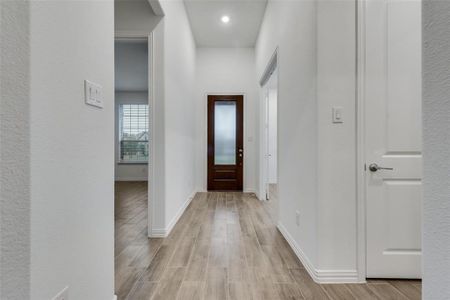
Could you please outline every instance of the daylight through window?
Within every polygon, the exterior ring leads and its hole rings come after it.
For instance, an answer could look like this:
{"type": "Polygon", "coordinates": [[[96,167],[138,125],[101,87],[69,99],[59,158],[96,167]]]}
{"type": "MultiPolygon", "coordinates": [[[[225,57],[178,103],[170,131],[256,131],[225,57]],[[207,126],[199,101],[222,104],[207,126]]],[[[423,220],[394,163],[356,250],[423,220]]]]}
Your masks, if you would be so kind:
{"type": "Polygon", "coordinates": [[[119,130],[120,146],[120,160],[123,162],[148,162],[148,104],[122,104],[120,107],[120,126],[119,130]]]}

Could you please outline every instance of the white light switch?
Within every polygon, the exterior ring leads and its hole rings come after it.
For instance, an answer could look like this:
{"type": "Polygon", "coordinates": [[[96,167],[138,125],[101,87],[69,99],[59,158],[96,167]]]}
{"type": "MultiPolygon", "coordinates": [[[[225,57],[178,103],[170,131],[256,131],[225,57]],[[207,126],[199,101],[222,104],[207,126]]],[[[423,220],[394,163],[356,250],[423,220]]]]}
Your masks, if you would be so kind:
{"type": "Polygon", "coordinates": [[[343,123],[343,108],[341,107],[333,107],[332,112],[332,119],[333,123],[343,123]]]}
{"type": "Polygon", "coordinates": [[[96,107],[103,108],[103,102],[102,87],[99,85],[95,83],[85,80],[85,103],[96,107]]]}

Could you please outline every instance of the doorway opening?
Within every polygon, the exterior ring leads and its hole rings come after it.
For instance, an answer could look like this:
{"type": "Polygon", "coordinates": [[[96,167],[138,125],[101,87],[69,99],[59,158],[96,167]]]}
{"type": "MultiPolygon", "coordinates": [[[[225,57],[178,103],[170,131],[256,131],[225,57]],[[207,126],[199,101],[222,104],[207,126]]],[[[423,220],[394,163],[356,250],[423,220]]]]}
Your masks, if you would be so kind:
{"type": "Polygon", "coordinates": [[[243,108],[243,95],[208,95],[208,190],[213,191],[243,191],[243,172],[244,156],[243,141],[244,137],[243,128],[244,121],[243,108]]]}
{"type": "Polygon", "coordinates": [[[149,81],[149,39],[145,37],[139,38],[122,37],[115,39],[115,157],[115,291],[119,299],[125,298],[131,287],[127,284],[128,279],[139,272],[136,265],[129,260],[130,257],[138,257],[140,253],[146,253],[152,246],[148,237],[149,211],[148,182],[151,134],[150,128],[149,81]]]}
{"type": "Polygon", "coordinates": [[[267,207],[272,219],[276,224],[278,221],[279,201],[278,194],[278,80],[277,57],[277,52],[272,57],[260,82],[261,86],[261,109],[260,114],[264,130],[261,130],[261,149],[260,154],[261,160],[260,165],[261,169],[260,188],[261,186],[260,197],[267,201],[267,207]]]}

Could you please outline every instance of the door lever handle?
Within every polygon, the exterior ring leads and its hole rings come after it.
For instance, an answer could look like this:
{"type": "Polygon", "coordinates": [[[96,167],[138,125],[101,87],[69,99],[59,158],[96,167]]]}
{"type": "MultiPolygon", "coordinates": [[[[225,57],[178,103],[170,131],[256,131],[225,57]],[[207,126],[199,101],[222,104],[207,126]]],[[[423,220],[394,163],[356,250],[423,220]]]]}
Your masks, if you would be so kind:
{"type": "Polygon", "coordinates": [[[373,163],[369,165],[369,169],[371,172],[375,172],[379,170],[391,170],[391,171],[395,169],[388,167],[382,167],[377,165],[379,164],[373,163]]]}

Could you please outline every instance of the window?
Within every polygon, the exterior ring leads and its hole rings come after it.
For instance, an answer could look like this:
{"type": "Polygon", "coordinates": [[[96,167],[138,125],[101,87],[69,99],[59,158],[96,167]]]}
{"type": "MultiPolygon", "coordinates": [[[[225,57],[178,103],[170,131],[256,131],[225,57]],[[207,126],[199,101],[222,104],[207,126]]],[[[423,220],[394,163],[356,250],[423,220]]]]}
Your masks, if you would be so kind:
{"type": "Polygon", "coordinates": [[[119,108],[119,117],[120,121],[119,134],[119,138],[120,146],[119,144],[120,160],[122,162],[148,162],[148,104],[121,104],[119,108]]]}

